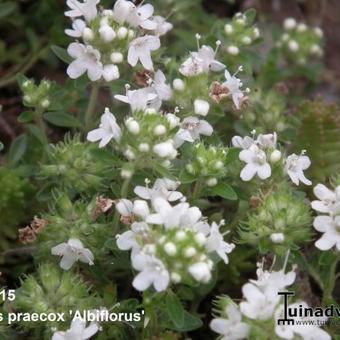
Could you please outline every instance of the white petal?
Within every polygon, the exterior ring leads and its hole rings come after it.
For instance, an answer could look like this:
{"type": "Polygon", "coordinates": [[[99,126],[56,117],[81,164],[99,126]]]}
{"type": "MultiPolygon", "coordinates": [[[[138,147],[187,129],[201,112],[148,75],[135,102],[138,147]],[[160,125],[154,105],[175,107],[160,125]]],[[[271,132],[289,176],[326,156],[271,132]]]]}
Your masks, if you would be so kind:
{"type": "Polygon", "coordinates": [[[82,63],[77,60],[75,60],[67,67],[67,71],[66,71],[68,75],[71,79],[76,79],[82,75],[86,72],[86,68],[82,65],[82,63]]]}
{"type": "Polygon", "coordinates": [[[219,334],[225,334],[230,326],[230,322],[227,320],[220,318],[216,318],[218,319],[213,319],[210,324],[210,328],[215,332],[219,334]]]}
{"type": "Polygon", "coordinates": [[[325,233],[319,240],[315,242],[315,246],[321,250],[328,250],[330,249],[336,244],[337,240],[333,235],[332,233],[325,233]]]}
{"type": "Polygon", "coordinates": [[[87,72],[88,76],[91,81],[96,81],[100,79],[102,75],[103,71],[102,67],[96,64],[92,65],[88,68],[87,72]]]}
{"type": "Polygon", "coordinates": [[[314,187],[313,191],[316,197],[321,200],[328,200],[335,201],[336,199],[335,193],[322,184],[318,184],[314,187]]]}
{"type": "Polygon", "coordinates": [[[130,230],[127,231],[117,237],[117,242],[116,240],[117,245],[120,250],[128,250],[132,248],[135,244],[136,242],[134,236],[136,235],[130,230]]]}
{"type": "Polygon", "coordinates": [[[271,175],[271,168],[269,164],[267,163],[264,164],[257,168],[257,173],[260,179],[265,179],[270,177],[271,175]]]}
{"type": "Polygon", "coordinates": [[[166,290],[169,284],[169,274],[165,269],[161,274],[161,275],[156,276],[156,277],[153,284],[156,291],[158,291],[158,292],[166,290]]]}
{"type": "Polygon", "coordinates": [[[153,65],[150,53],[149,51],[142,51],[145,53],[141,53],[139,56],[140,61],[144,68],[148,70],[153,70],[153,65]]]}
{"type": "Polygon", "coordinates": [[[134,46],[130,44],[130,46],[128,52],[127,60],[130,65],[134,67],[137,64],[139,56],[134,46]]]}
{"type": "Polygon", "coordinates": [[[76,261],[76,259],[73,254],[65,254],[62,258],[60,262],[60,267],[65,270],[69,270],[73,265],[76,261]]]}
{"type": "Polygon", "coordinates": [[[208,136],[212,135],[213,131],[213,127],[206,121],[204,120],[200,120],[199,129],[199,133],[204,135],[208,136]]]}
{"type": "Polygon", "coordinates": [[[133,204],[130,200],[124,199],[120,199],[118,203],[116,204],[116,208],[119,213],[124,216],[128,216],[132,214],[133,204]]]}
{"type": "Polygon", "coordinates": [[[113,137],[114,136],[110,133],[107,133],[107,132],[103,134],[101,142],[99,144],[99,148],[103,148],[104,147],[110,142],[113,137]]]}
{"type": "Polygon", "coordinates": [[[75,59],[83,55],[85,51],[85,48],[83,44],[77,43],[72,43],[68,46],[67,50],[68,54],[73,58],[75,59]]]}
{"type": "Polygon", "coordinates": [[[134,288],[140,291],[143,291],[147,289],[153,282],[154,278],[154,274],[151,272],[145,270],[137,274],[137,275],[134,279],[132,284],[134,288]]]}
{"type": "Polygon", "coordinates": [[[96,323],[92,323],[86,328],[84,330],[82,334],[84,340],[91,338],[92,336],[98,332],[99,328],[97,324],[96,323]]]}
{"type": "Polygon", "coordinates": [[[255,175],[257,171],[257,168],[252,164],[247,164],[242,170],[240,174],[241,179],[244,181],[250,181],[255,175]]]}
{"type": "Polygon", "coordinates": [[[242,150],[239,154],[239,158],[240,160],[245,162],[248,163],[252,163],[252,161],[254,154],[252,150],[242,150]]]}
{"type": "Polygon", "coordinates": [[[312,208],[317,211],[320,212],[324,213],[328,213],[330,209],[329,208],[325,203],[321,201],[315,200],[316,201],[312,201],[311,204],[312,208]]]}
{"type": "Polygon", "coordinates": [[[316,230],[320,232],[326,232],[334,222],[332,218],[328,216],[317,216],[314,220],[313,225],[316,230]]]}
{"type": "Polygon", "coordinates": [[[89,132],[88,132],[87,136],[87,140],[91,142],[97,142],[97,141],[102,139],[103,137],[103,129],[99,128],[97,129],[95,129],[89,132]]]}

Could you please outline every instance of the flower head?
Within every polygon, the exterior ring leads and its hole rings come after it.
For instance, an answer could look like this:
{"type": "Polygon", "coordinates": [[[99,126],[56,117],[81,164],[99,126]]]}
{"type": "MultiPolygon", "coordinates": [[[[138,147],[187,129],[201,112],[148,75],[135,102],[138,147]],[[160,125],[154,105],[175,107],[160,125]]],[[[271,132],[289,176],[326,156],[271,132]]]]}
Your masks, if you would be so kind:
{"type": "Polygon", "coordinates": [[[99,328],[99,327],[97,323],[91,323],[87,328],[86,325],[86,321],[81,320],[77,318],[71,322],[71,327],[66,331],[55,331],[52,337],[52,340],[85,340],[89,339],[98,332],[99,328]]]}
{"type": "Polygon", "coordinates": [[[265,179],[271,176],[271,168],[267,161],[266,153],[257,146],[258,145],[253,144],[247,149],[241,151],[239,155],[239,159],[247,163],[247,164],[242,170],[240,174],[241,179],[245,181],[249,181],[257,174],[260,179],[265,179]]]}
{"type": "Polygon", "coordinates": [[[75,0],[67,0],[66,4],[71,9],[65,12],[66,17],[67,16],[73,18],[77,17],[82,16],[89,22],[97,16],[97,4],[101,1],[99,0],[86,0],[82,2],[75,0]]]}
{"type": "Polygon", "coordinates": [[[52,248],[51,251],[52,255],[56,255],[61,257],[60,267],[65,270],[69,270],[73,265],[76,261],[80,261],[84,263],[88,263],[89,265],[93,265],[94,256],[92,252],[88,248],[84,248],[82,242],[78,239],[69,239],[67,243],[62,243],[52,248]]]}
{"type": "Polygon", "coordinates": [[[340,250],[340,216],[331,217],[329,216],[317,216],[314,221],[313,225],[315,229],[323,234],[320,239],[316,241],[315,246],[321,250],[325,251],[330,249],[335,246],[339,252],[340,250]]]}
{"type": "Polygon", "coordinates": [[[151,57],[151,51],[154,51],[160,48],[160,41],[158,37],[149,35],[145,35],[145,36],[137,38],[132,41],[129,46],[128,55],[128,59],[127,57],[128,63],[132,66],[136,66],[139,59],[145,69],[149,70],[153,70],[153,63],[151,57]]]}
{"type": "Polygon", "coordinates": [[[319,212],[324,213],[336,213],[340,212],[340,186],[337,186],[335,190],[333,191],[327,188],[324,184],[318,184],[314,187],[313,191],[315,195],[319,200],[315,200],[311,202],[311,205],[313,209],[319,212]]]}
{"type": "Polygon", "coordinates": [[[69,78],[75,79],[87,72],[88,77],[93,81],[99,80],[102,76],[103,72],[103,65],[101,61],[101,56],[99,51],[91,46],[90,45],[86,46],[80,43],[71,43],[68,48],[67,51],[70,56],[75,59],[70,64],[67,69],[67,74],[71,77],[69,78]]]}
{"type": "MultiPolygon", "coordinates": [[[[245,96],[242,90],[240,89],[242,85],[242,83],[240,79],[236,77],[236,75],[238,71],[233,75],[230,74],[228,70],[225,70],[225,76],[226,80],[222,85],[228,89],[231,96],[236,109],[240,109],[242,103],[245,99],[245,96]]],[[[241,66],[238,70],[242,70],[241,66]]]]}
{"type": "Polygon", "coordinates": [[[210,324],[210,328],[215,332],[223,336],[222,337],[221,340],[239,340],[247,338],[249,331],[249,327],[246,323],[242,322],[242,316],[238,308],[235,304],[231,303],[226,307],[226,314],[229,318],[217,318],[212,320],[210,324]]]}
{"type": "Polygon", "coordinates": [[[305,170],[311,165],[311,162],[308,156],[302,155],[297,155],[293,153],[292,155],[288,156],[285,162],[285,165],[284,170],[289,176],[294,184],[299,185],[300,180],[303,184],[310,185],[313,183],[311,181],[306,178],[303,172],[305,170]]]}
{"type": "Polygon", "coordinates": [[[176,134],[174,138],[175,146],[178,147],[182,145],[185,141],[192,142],[198,139],[200,135],[204,135],[209,136],[213,133],[213,129],[211,125],[207,121],[198,119],[199,118],[191,116],[184,119],[179,130],[176,134]]]}
{"type": "Polygon", "coordinates": [[[86,139],[92,142],[96,142],[100,140],[99,147],[101,148],[105,146],[109,143],[112,138],[118,143],[121,137],[121,130],[115,119],[114,115],[110,112],[108,108],[106,108],[104,113],[101,118],[101,122],[98,129],[93,130],[89,132],[86,139]]]}
{"type": "Polygon", "coordinates": [[[72,22],[72,29],[66,29],[65,32],[68,35],[72,37],[78,38],[82,36],[83,34],[84,28],[86,27],[86,23],[84,21],[80,19],[77,19],[72,22]]]}

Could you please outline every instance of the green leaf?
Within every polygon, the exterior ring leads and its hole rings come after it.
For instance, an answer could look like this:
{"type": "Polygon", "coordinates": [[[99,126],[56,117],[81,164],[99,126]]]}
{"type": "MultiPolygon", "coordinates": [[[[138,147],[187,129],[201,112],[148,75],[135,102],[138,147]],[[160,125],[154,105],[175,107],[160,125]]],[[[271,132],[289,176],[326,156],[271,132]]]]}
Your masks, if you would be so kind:
{"type": "Polygon", "coordinates": [[[7,2],[0,4],[0,19],[1,19],[10,15],[17,7],[17,5],[13,2],[7,2]]]}
{"type": "Polygon", "coordinates": [[[26,111],[22,112],[17,118],[18,122],[22,123],[26,123],[31,122],[34,118],[34,114],[36,114],[32,111],[26,111]]]}
{"type": "Polygon", "coordinates": [[[174,326],[176,327],[168,327],[171,328],[177,331],[186,332],[194,330],[200,328],[202,325],[203,324],[201,320],[197,317],[184,310],[184,316],[183,325],[180,327],[174,326]]]}
{"type": "Polygon", "coordinates": [[[176,327],[180,328],[184,326],[184,313],[185,311],[179,299],[176,294],[175,294],[171,292],[166,295],[166,296],[165,300],[167,313],[170,319],[176,327]]]}
{"type": "Polygon", "coordinates": [[[54,54],[60,59],[66,63],[69,64],[72,62],[72,59],[67,52],[67,50],[58,46],[54,45],[52,45],[51,48],[54,54]]]}
{"type": "Polygon", "coordinates": [[[69,114],[63,112],[57,111],[55,112],[48,112],[43,115],[44,119],[50,123],[57,126],[64,127],[71,127],[75,128],[76,127],[80,127],[80,123],[77,118],[69,114]]]}
{"type": "Polygon", "coordinates": [[[228,164],[238,159],[239,153],[240,153],[240,149],[238,148],[229,148],[227,152],[226,159],[225,163],[228,164]]]}
{"type": "Polygon", "coordinates": [[[14,140],[11,145],[8,154],[8,161],[12,164],[10,165],[14,165],[22,158],[26,151],[27,147],[27,136],[26,134],[22,134],[15,139],[14,140]]]}
{"type": "Polygon", "coordinates": [[[29,80],[25,75],[21,73],[17,73],[16,75],[16,79],[20,87],[22,87],[23,83],[28,80],[29,80]]]}
{"type": "Polygon", "coordinates": [[[38,127],[36,125],[30,124],[27,127],[29,131],[41,144],[45,144],[46,142],[46,138],[43,131],[38,127]]]}
{"type": "Polygon", "coordinates": [[[247,22],[250,26],[255,21],[256,15],[256,10],[253,8],[251,8],[247,10],[244,12],[244,16],[245,15],[247,19],[247,22]]]}
{"type": "Polygon", "coordinates": [[[198,179],[194,176],[190,174],[184,169],[180,172],[179,179],[179,181],[183,184],[188,184],[193,182],[197,180],[198,179]]]}
{"type": "Polygon", "coordinates": [[[219,196],[226,199],[233,200],[237,200],[238,197],[236,193],[233,188],[229,185],[225,183],[218,183],[218,184],[210,189],[210,192],[215,195],[219,196]]]}
{"type": "Polygon", "coordinates": [[[173,176],[169,170],[158,163],[155,163],[154,166],[154,170],[159,174],[162,176],[172,180],[176,180],[176,177],[174,175],[173,176]]]}

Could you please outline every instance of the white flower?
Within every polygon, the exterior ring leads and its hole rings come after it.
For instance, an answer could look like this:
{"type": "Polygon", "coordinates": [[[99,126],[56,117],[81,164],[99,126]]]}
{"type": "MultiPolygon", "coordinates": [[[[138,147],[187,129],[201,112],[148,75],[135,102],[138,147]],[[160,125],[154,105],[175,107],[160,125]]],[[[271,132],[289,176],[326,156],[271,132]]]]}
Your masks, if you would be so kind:
{"type": "Polygon", "coordinates": [[[86,28],[86,24],[83,20],[79,19],[77,19],[72,22],[72,29],[65,29],[65,33],[69,36],[77,38],[82,37],[85,26],[86,28]]]}
{"type": "Polygon", "coordinates": [[[208,264],[205,262],[197,262],[189,267],[188,270],[188,271],[191,275],[196,281],[204,283],[208,283],[210,281],[211,277],[211,271],[208,264]]]}
{"type": "Polygon", "coordinates": [[[197,117],[191,116],[184,119],[179,130],[176,134],[174,138],[175,146],[176,148],[182,145],[185,141],[192,142],[196,140],[202,135],[209,136],[213,133],[213,129],[211,125],[207,121],[198,119],[197,117]]]}
{"type": "Polygon", "coordinates": [[[233,137],[232,138],[232,145],[237,148],[245,149],[249,149],[251,145],[253,145],[255,141],[254,140],[254,139],[248,136],[246,136],[243,138],[239,136],[235,136],[233,137]]]}
{"type": "Polygon", "coordinates": [[[257,269],[257,273],[258,279],[256,280],[250,280],[251,283],[255,285],[272,301],[279,301],[279,297],[278,292],[293,284],[296,277],[296,272],[292,271],[285,274],[283,270],[270,272],[268,271],[264,271],[261,267],[257,269]]]}
{"type": "Polygon", "coordinates": [[[170,99],[172,95],[172,91],[170,86],[167,84],[166,83],[166,78],[164,74],[161,70],[158,70],[155,74],[153,82],[151,86],[154,88],[158,96],[161,100],[168,100],[170,99]]]}
{"type": "Polygon", "coordinates": [[[146,87],[138,90],[127,90],[126,96],[120,95],[115,95],[114,98],[130,105],[132,112],[139,111],[144,111],[149,108],[154,108],[157,112],[161,106],[161,101],[156,92],[154,88],[150,87],[146,87]]]}
{"type": "Polygon", "coordinates": [[[240,160],[245,162],[248,164],[241,170],[240,176],[243,181],[249,181],[257,174],[260,179],[265,179],[271,176],[271,168],[267,161],[265,152],[260,149],[257,145],[253,144],[248,149],[240,151],[239,158],[240,160]]]}
{"type": "Polygon", "coordinates": [[[222,335],[221,340],[239,340],[247,338],[249,331],[249,327],[246,323],[242,322],[242,316],[238,308],[235,304],[231,303],[226,307],[226,313],[229,319],[221,318],[217,318],[212,320],[210,324],[210,328],[215,332],[222,335]]]}
{"type": "Polygon", "coordinates": [[[300,180],[303,184],[310,185],[313,183],[311,181],[306,178],[303,172],[305,170],[311,165],[311,162],[308,156],[292,154],[292,155],[288,156],[286,160],[284,170],[289,176],[294,184],[299,185],[300,180]]]}
{"type": "Polygon", "coordinates": [[[131,66],[136,66],[139,59],[145,69],[149,70],[153,70],[153,63],[151,57],[151,51],[154,51],[160,48],[160,41],[158,37],[149,35],[145,35],[145,36],[134,39],[129,45],[128,56],[127,58],[128,62],[131,66]]]}
{"type": "Polygon", "coordinates": [[[155,213],[150,215],[146,218],[146,222],[151,224],[164,225],[164,229],[170,229],[180,227],[187,228],[195,230],[200,231],[202,214],[198,207],[190,207],[188,203],[183,202],[178,204],[172,207],[167,200],[161,197],[156,197],[152,202],[155,213]]]}
{"type": "Polygon", "coordinates": [[[118,248],[122,250],[139,249],[140,247],[137,241],[137,237],[140,236],[146,239],[149,229],[148,225],[144,222],[134,222],[131,226],[131,230],[129,230],[120,235],[117,235],[117,241],[116,241],[118,248]]]}
{"type": "Polygon", "coordinates": [[[244,94],[240,88],[242,85],[242,83],[240,79],[236,77],[236,73],[233,75],[230,74],[228,70],[225,70],[225,75],[226,81],[222,85],[228,88],[229,92],[231,96],[236,109],[240,109],[241,104],[243,99],[245,98],[244,94]]]}
{"type": "Polygon", "coordinates": [[[264,293],[256,286],[250,283],[246,283],[242,288],[243,294],[246,300],[240,303],[240,309],[242,313],[246,316],[251,319],[262,320],[266,320],[272,317],[274,313],[275,308],[278,302],[278,299],[273,300],[264,293]]]}
{"type": "Polygon", "coordinates": [[[340,185],[336,187],[337,188],[333,191],[327,188],[324,184],[318,184],[314,187],[313,191],[315,195],[320,200],[315,200],[311,202],[311,205],[313,209],[319,212],[324,213],[336,213],[340,212],[340,185]]]}
{"type": "Polygon", "coordinates": [[[166,290],[169,284],[170,280],[169,273],[163,263],[158,259],[153,256],[145,254],[141,252],[132,257],[132,265],[136,270],[140,271],[134,279],[132,284],[134,288],[140,291],[143,291],[153,285],[156,291],[160,292],[166,290]]]}
{"type": "Polygon", "coordinates": [[[158,197],[161,197],[171,202],[178,200],[183,198],[183,194],[178,191],[174,191],[178,188],[179,183],[166,178],[157,179],[154,184],[152,188],[145,187],[141,186],[136,186],[134,190],[135,194],[144,199],[148,200],[152,200],[158,197]]]}
{"type": "Polygon", "coordinates": [[[276,147],[277,139],[277,135],[275,131],[273,134],[261,134],[258,136],[256,141],[259,146],[263,149],[275,149],[276,147]]]}
{"type": "Polygon", "coordinates": [[[210,104],[206,101],[201,99],[195,99],[194,104],[194,110],[195,114],[205,116],[208,114],[210,108],[210,104]]]}
{"type": "Polygon", "coordinates": [[[295,19],[291,17],[285,19],[283,24],[284,28],[284,29],[289,30],[291,30],[296,27],[296,23],[297,24],[295,19]]]}
{"type": "Polygon", "coordinates": [[[119,70],[117,66],[113,64],[108,64],[103,67],[103,78],[108,82],[119,78],[119,70]]]}
{"type": "Polygon", "coordinates": [[[340,216],[333,217],[327,216],[317,216],[314,220],[313,225],[315,229],[323,234],[321,238],[317,242],[316,240],[315,246],[321,250],[328,250],[335,246],[339,252],[340,250],[340,216]]]}
{"type": "Polygon", "coordinates": [[[283,233],[272,233],[270,236],[270,240],[274,243],[279,244],[283,243],[285,239],[285,237],[283,233]]]}
{"type": "Polygon", "coordinates": [[[65,16],[67,16],[73,18],[77,17],[82,16],[87,20],[85,21],[90,21],[96,17],[97,15],[97,9],[96,5],[101,1],[99,0],[85,0],[84,2],[80,2],[76,0],[67,0],[66,4],[71,9],[65,12],[65,16]]]}
{"type": "Polygon", "coordinates": [[[93,265],[94,258],[93,254],[89,249],[84,247],[81,241],[77,239],[69,239],[67,243],[62,243],[52,248],[51,251],[52,255],[56,255],[62,257],[60,263],[60,267],[65,270],[69,270],[73,265],[78,260],[84,263],[88,263],[89,265],[93,265]]]}
{"type": "Polygon", "coordinates": [[[228,258],[226,254],[230,253],[235,247],[235,245],[234,244],[225,242],[222,235],[219,230],[219,227],[214,221],[211,226],[210,234],[208,238],[207,239],[206,244],[205,246],[208,252],[213,252],[215,251],[223,260],[227,265],[228,263],[228,258]]]}
{"type": "Polygon", "coordinates": [[[90,80],[94,81],[98,80],[102,77],[103,69],[103,65],[100,60],[101,58],[100,52],[96,49],[89,45],[86,46],[82,44],[78,43],[71,43],[68,47],[67,51],[70,56],[75,59],[70,64],[67,69],[67,73],[71,79],[75,79],[81,77],[86,71],[90,80]]]}
{"type": "Polygon", "coordinates": [[[153,20],[156,24],[157,25],[155,29],[153,31],[154,35],[161,36],[165,35],[165,34],[171,30],[172,30],[173,26],[171,23],[167,22],[165,18],[161,16],[153,16],[153,20]]]}
{"type": "Polygon", "coordinates": [[[182,75],[190,77],[206,72],[212,71],[217,72],[223,70],[226,66],[215,59],[216,52],[209,46],[204,45],[196,52],[191,52],[189,57],[183,62],[179,70],[182,75]]]}
{"type": "Polygon", "coordinates": [[[177,154],[177,150],[175,149],[173,139],[172,141],[171,139],[164,142],[156,144],[153,147],[153,152],[158,156],[162,158],[168,158],[172,159],[176,158],[177,154]]]}
{"type": "Polygon", "coordinates": [[[115,119],[114,115],[110,112],[108,108],[106,108],[104,113],[101,117],[101,122],[98,129],[94,129],[87,134],[87,140],[92,142],[96,142],[100,140],[99,147],[101,148],[105,146],[109,143],[112,138],[118,143],[121,137],[121,130],[115,119]]]}
{"type": "Polygon", "coordinates": [[[71,327],[66,331],[55,331],[52,337],[52,340],[85,340],[89,339],[98,332],[99,328],[97,324],[95,323],[91,323],[87,328],[86,325],[86,321],[80,320],[78,317],[71,322],[71,327]]]}
{"type": "Polygon", "coordinates": [[[114,6],[113,13],[113,17],[117,22],[122,23],[126,21],[130,26],[135,27],[139,26],[147,30],[152,30],[156,29],[157,25],[152,19],[152,15],[154,11],[153,5],[148,4],[136,6],[130,1],[122,0],[118,0],[114,6]]]}
{"type": "MultiPolygon", "coordinates": [[[[294,324],[278,324],[278,319],[284,319],[284,306],[281,304],[275,313],[275,331],[278,336],[282,339],[295,339],[296,335],[303,340],[331,340],[331,336],[327,332],[323,330],[318,327],[318,323],[325,322],[327,318],[321,317],[289,317],[290,319],[294,319],[294,324]]],[[[305,310],[310,307],[303,301],[300,301],[293,304],[288,305],[288,309],[300,309],[305,310]]]]}

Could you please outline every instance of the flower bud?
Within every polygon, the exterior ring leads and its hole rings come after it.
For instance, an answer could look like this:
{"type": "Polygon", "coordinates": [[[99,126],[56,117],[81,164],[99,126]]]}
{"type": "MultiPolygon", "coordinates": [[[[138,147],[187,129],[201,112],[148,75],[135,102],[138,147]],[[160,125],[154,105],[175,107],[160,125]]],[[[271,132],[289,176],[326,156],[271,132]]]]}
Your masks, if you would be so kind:
{"type": "Polygon", "coordinates": [[[297,26],[297,31],[299,32],[303,32],[307,30],[307,28],[306,24],[302,23],[299,23],[297,26]]]}
{"type": "Polygon", "coordinates": [[[165,126],[161,124],[160,124],[156,126],[153,131],[154,135],[159,136],[164,135],[166,132],[167,131],[165,126]]]}
{"type": "Polygon", "coordinates": [[[170,242],[167,242],[164,246],[164,250],[169,256],[173,256],[176,255],[177,251],[177,249],[174,243],[170,242]]]}
{"type": "Polygon", "coordinates": [[[116,32],[113,29],[113,28],[108,25],[102,25],[99,29],[99,34],[101,38],[104,42],[110,42],[114,40],[116,36],[116,32]]]}
{"type": "Polygon", "coordinates": [[[279,161],[280,160],[282,155],[280,151],[279,150],[275,150],[271,153],[270,157],[270,161],[271,163],[275,163],[279,161]]]}
{"type": "Polygon", "coordinates": [[[151,149],[150,148],[149,144],[145,143],[140,143],[142,144],[139,144],[138,148],[140,152],[147,152],[151,149]]]}
{"type": "Polygon", "coordinates": [[[208,283],[210,281],[211,277],[211,272],[209,267],[207,263],[203,262],[197,262],[189,267],[188,270],[189,272],[196,281],[204,283],[208,283]]]}
{"type": "Polygon", "coordinates": [[[140,126],[138,122],[132,118],[130,118],[125,122],[126,128],[127,126],[128,131],[134,135],[138,135],[140,132],[140,126]]]}
{"type": "Polygon", "coordinates": [[[134,214],[142,218],[146,218],[149,214],[149,208],[147,202],[143,200],[136,200],[134,201],[133,212],[134,214]]]}
{"type": "Polygon", "coordinates": [[[175,149],[174,148],[172,141],[170,141],[172,140],[168,141],[154,145],[153,150],[153,152],[162,158],[166,158],[170,156],[174,156],[173,155],[175,151],[177,153],[175,149]]]}
{"type": "Polygon", "coordinates": [[[175,235],[175,239],[179,241],[181,241],[185,239],[186,237],[186,233],[183,231],[177,231],[175,235]]]}
{"type": "Polygon", "coordinates": [[[118,39],[122,40],[126,38],[128,34],[128,29],[125,27],[123,26],[119,28],[117,32],[117,35],[118,39]]]}
{"type": "Polygon", "coordinates": [[[123,60],[123,54],[119,52],[113,52],[112,54],[111,52],[110,59],[114,64],[118,64],[122,62],[123,60]]]}
{"type": "Polygon", "coordinates": [[[260,32],[258,28],[256,26],[253,30],[253,34],[255,38],[255,39],[259,38],[260,34],[260,32]]]}
{"type": "Polygon", "coordinates": [[[227,51],[230,55],[234,55],[235,56],[239,54],[239,48],[237,46],[231,45],[233,46],[229,46],[227,49],[227,51]]]}
{"type": "Polygon", "coordinates": [[[293,18],[286,18],[283,25],[285,30],[291,30],[295,28],[297,23],[295,22],[297,21],[293,18]]]}
{"type": "Polygon", "coordinates": [[[47,108],[50,106],[50,101],[47,99],[43,99],[45,100],[42,100],[40,104],[42,108],[46,109],[47,108]]]}
{"type": "Polygon", "coordinates": [[[195,114],[196,114],[200,115],[205,116],[208,114],[210,107],[209,103],[207,101],[199,99],[196,99],[194,102],[194,110],[195,114]]]}
{"type": "Polygon", "coordinates": [[[135,33],[133,33],[135,32],[131,29],[128,30],[128,35],[129,39],[132,39],[133,38],[135,33]]]}
{"type": "Polygon", "coordinates": [[[92,30],[90,28],[86,27],[85,27],[83,31],[82,36],[85,42],[86,41],[92,41],[94,38],[94,34],[92,30]]]}
{"type": "Polygon", "coordinates": [[[133,171],[128,169],[122,169],[120,174],[122,178],[127,179],[131,178],[133,174],[133,171]]]}
{"type": "Polygon", "coordinates": [[[188,258],[193,257],[197,253],[195,248],[193,247],[189,247],[185,249],[184,252],[184,256],[188,258]]]}
{"type": "Polygon", "coordinates": [[[216,183],[218,182],[216,178],[209,178],[206,182],[207,186],[212,187],[218,184],[216,183]]]}
{"type": "Polygon", "coordinates": [[[290,51],[295,52],[297,52],[299,49],[299,44],[294,40],[290,40],[288,43],[288,47],[290,51]]]}
{"type": "Polygon", "coordinates": [[[120,74],[119,75],[119,70],[117,66],[112,64],[108,64],[110,65],[105,65],[103,69],[103,78],[108,82],[119,78],[120,74]]]}
{"type": "Polygon", "coordinates": [[[233,28],[231,24],[226,24],[224,27],[224,32],[228,35],[232,33],[233,32],[233,28]]]}
{"type": "Polygon", "coordinates": [[[206,238],[203,233],[199,232],[201,233],[196,234],[194,238],[195,238],[195,240],[198,244],[202,246],[203,245],[205,244],[207,239],[206,238]]]}
{"type": "Polygon", "coordinates": [[[173,88],[177,91],[181,92],[185,90],[185,84],[183,80],[178,78],[177,78],[173,80],[173,88]]]}
{"type": "Polygon", "coordinates": [[[180,282],[181,281],[181,277],[178,273],[174,272],[172,272],[170,276],[172,282],[175,283],[175,284],[180,282]]]}
{"type": "Polygon", "coordinates": [[[250,45],[252,41],[252,39],[248,36],[244,36],[242,39],[242,43],[246,45],[250,45]]]}
{"type": "Polygon", "coordinates": [[[172,129],[176,127],[180,124],[180,118],[175,115],[171,113],[167,113],[169,114],[166,114],[166,118],[170,126],[170,129],[172,129]]]}
{"type": "Polygon", "coordinates": [[[285,238],[283,233],[274,233],[270,235],[270,238],[273,243],[280,244],[284,242],[285,238]]]}

